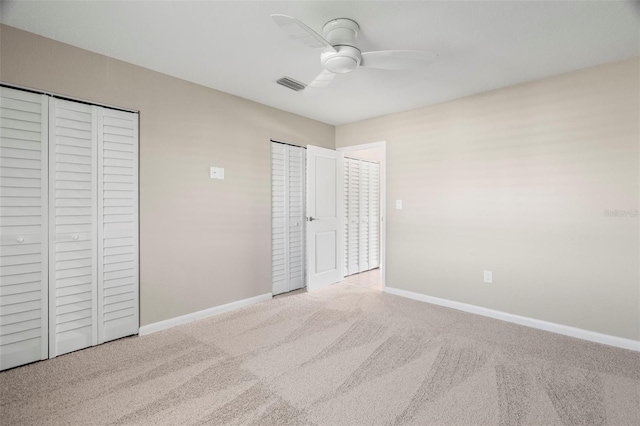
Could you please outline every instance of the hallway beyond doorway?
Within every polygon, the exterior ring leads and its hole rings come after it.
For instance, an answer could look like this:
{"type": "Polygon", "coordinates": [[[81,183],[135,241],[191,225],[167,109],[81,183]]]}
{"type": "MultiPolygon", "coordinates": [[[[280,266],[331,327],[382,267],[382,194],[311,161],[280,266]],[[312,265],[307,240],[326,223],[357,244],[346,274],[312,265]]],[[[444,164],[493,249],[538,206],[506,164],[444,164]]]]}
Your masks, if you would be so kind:
{"type": "Polygon", "coordinates": [[[356,274],[350,275],[344,278],[341,283],[377,290],[382,290],[381,270],[380,268],[376,268],[371,270],[356,274]]]}

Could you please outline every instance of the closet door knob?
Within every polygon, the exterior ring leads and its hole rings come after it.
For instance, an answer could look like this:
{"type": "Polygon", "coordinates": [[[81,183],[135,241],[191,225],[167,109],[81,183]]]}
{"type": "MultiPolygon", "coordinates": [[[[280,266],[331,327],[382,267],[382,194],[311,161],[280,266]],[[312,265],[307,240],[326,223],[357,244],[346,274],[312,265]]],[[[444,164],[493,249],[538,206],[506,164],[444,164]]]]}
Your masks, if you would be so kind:
{"type": "Polygon", "coordinates": [[[16,240],[18,243],[22,243],[24,242],[24,238],[22,237],[17,237],[16,240]]]}
{"type": "Polygon", "coordinates": [[[77,235],[73,235],[72,238],[75,242],[76,241],[79,239],[79,236],[77,235]]]}

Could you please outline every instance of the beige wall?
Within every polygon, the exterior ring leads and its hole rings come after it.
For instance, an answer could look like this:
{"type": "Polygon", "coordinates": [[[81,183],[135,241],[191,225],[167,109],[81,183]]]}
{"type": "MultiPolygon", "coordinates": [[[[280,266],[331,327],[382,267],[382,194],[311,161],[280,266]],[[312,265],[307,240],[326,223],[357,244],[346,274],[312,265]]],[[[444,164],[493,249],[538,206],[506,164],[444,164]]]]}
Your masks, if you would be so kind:
{"type": "Polygon", "coordinates": [[[271,292],[270,217],[270,138],[303,145],[312,144],[330,148],[334,147],[334,127],[275,109],[9,27],[2,25],[0,35],[0,81],[140,111],[140,184],[141,324],[144,325],[265,293],[271,292]],[[209,166],[225,167],[226,180],[210,180],[209,166]]]}
{"type": "Polygon", "coordinates": [[[380,163],[383,159],[383,152],[382,148],[369,148],[371,149],[355,150],[345,151],[344,156],[355,158],[372,161],[380,163]]]}
{"type": "Polygon", "coordinates": [[[328,147],[343,146],[387,140],[388,286],[628,338],[640,340],[639,217],[605,217],[605,210],[639,209],[639,60],[635,59],[605,65],[424,108],[342,126],[333,127],[2,25],[0,29],[0,81],[140,111],[141,321],[143,325],[261,294],[270,291],[270,226],[269,139],[328,147]],[[226,180],[209,180],[208,169],[212,165],[225,167],[226,180]],[[494,284],[482,284],[482,270],[493,270],[494,284]],[[395,199],[404,200],[404,210],[394,210],[395,199]]]}
{"type": "Polygon", "coordinates": [[[461,99],[439,105],[340,126],[336,130],[336,147],[387,140],[387,286],[640,341],[639,244],[639,217],[605,217],[605,210],[634,210],[639,208],[639,91],[640,61],[634,58],[461,99]],[[483,270],[493,270],[494,284],[483,284],[483,270]],[[403,199],[403,210],[394,210],[395,199],[403,199]]]}

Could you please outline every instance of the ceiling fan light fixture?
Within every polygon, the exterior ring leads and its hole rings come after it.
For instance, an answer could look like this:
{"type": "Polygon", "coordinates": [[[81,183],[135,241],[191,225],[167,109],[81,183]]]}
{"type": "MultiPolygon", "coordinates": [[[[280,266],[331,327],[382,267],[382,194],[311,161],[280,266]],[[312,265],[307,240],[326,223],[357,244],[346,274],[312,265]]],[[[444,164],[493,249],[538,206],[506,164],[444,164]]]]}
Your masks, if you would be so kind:
{"type": "Polygon", "coordinates": [[[350,46],[336,46],[338,52],[329,52],[321,54],[321,62],[324,68],[333,73],[342,74],[352,72],[360,65],[361,59],[361,54],[358,49],[350,46]]]}
{"type": "Polygon", "coordinates": [[[270,15],[290,39],[298,41],[311,48],[323,50],[320,58],[323,69],[319,76],[310,83],[308,87],[312,89],[326,87],[336,74],[350,73],[360,67],[398,71],[414,71],[434,62],[438,56],[419,51],[407,50],[390,50],[361,52],[356,42],[360,28],[358,23],[352,19],[344,18],[333,19],[325,24],[321,35],[300,21],[290,16],[279,14],[270,15]]]}

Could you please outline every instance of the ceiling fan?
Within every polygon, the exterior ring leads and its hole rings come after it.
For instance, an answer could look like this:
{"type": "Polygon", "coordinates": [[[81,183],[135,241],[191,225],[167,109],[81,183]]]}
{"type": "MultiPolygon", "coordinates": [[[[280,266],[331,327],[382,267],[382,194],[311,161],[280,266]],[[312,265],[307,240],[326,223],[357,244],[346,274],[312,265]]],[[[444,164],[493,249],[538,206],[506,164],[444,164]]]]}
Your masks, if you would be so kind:
{"type": "Polygon", "coordinates": [[[311,48],[322,49],[321,56],[321,63],[324,69],[307,87],[312,88],[321,88],[327,86],[337,74],[349,73],[360,67],[388,70],[417,70],[434,62],[437,58],[437,54],[411,50],[394,50],[363,52],[358,48],[356,41],[360,27],[356,21],[346,18],[333,19],[324,25],[322,31],[322,36],[296,18],[280,14],[271,14],[273,19],[291,40],[296,40],[311,48]]]}

